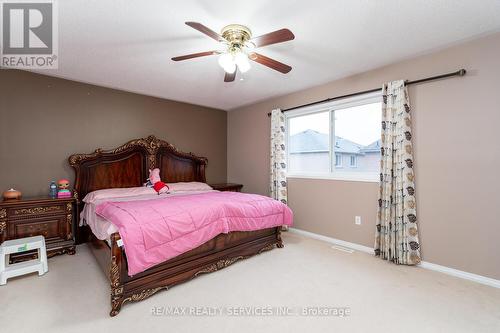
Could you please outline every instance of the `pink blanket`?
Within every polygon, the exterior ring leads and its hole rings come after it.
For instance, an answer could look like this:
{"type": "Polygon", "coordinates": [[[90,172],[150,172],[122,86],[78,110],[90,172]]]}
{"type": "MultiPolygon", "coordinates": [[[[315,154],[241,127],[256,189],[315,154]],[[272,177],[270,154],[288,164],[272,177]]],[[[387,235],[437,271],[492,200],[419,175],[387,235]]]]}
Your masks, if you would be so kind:
{"type": "Polygon", "coordinates": [[[292,225],[293,216],[291,210],[285,205],[268,197],[257,195],[232,192],[211,192],[194,195],[169,197],[163,199],[121,202],[107,202],[100,204],[96,207],[96,213],[115,224],[123,241],[127,257],[129,275],[131,276],[195,248],[222,233],[257,230],[284,225],[292,225]]]}

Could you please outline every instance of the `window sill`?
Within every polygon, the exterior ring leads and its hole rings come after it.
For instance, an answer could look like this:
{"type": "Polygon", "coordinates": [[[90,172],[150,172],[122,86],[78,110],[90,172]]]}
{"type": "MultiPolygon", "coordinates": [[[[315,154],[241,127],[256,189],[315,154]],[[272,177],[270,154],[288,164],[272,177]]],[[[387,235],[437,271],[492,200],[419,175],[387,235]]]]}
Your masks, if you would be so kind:
{"type": "Polygon", "coordinates": [[[362,182],[366,182],[379,183],[379,175],[371,174],[343,175],[319,174],[289,174],[286,178],[297,179],[313,179],[334,180],[345,181],[362,182]]]}

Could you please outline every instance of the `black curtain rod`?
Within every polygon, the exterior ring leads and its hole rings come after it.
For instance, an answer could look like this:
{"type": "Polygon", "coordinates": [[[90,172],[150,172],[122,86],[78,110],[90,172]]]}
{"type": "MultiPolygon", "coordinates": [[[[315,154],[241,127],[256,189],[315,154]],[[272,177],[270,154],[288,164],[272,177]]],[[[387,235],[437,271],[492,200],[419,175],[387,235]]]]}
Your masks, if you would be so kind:
{"type": "MultiPolygon", "coordinates": [[[[335,100],[351,97],[364,94],[376,92],[381,90],[381,88],[376,88],[368,90],[335,97],[330,98],[323,100],[305,104],[282,110],[282,112],[285,112],[300,108],[314,105],[329,102],[335,100]]],[[[409,85],[421,83],[436,80],[457,76],[463,76],[467,73],[465,69],[460,69],[458,71],[426,78],[416,80],[412,81],[405,81],[405,85],[409,85]]],[[[268,113],[268,116],[271,116],[271,113],[268,113]]]]}

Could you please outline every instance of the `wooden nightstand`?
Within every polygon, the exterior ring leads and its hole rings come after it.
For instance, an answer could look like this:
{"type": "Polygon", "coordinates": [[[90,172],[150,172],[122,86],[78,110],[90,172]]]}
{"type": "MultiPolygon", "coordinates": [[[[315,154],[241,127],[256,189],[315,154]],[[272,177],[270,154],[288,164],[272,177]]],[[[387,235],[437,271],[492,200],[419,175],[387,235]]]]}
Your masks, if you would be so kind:
{"type": "Polygon", "coordinates": [[[209,184],[214,190],[223,191],[240,192],[243,186],[242,184],[228,183],[222,183],[218,184],[209,184]]]}
{"type": "MultiPolygon", "coordinates": [[[[75,254],[74,227],[74,207],[75,199],[71,198],[63,199],[52,199],[44,197],[40,197],[9,201],[4,201],[0,202],[0,243],[6,240],[42,235],[45,239],[48,257],[63,253],[71,254],[75,254]]],[[[17,256],[13,255],[11,257],[12,262],[18,262],[33,257],[34,254],[26,254],[17,256]]]]}

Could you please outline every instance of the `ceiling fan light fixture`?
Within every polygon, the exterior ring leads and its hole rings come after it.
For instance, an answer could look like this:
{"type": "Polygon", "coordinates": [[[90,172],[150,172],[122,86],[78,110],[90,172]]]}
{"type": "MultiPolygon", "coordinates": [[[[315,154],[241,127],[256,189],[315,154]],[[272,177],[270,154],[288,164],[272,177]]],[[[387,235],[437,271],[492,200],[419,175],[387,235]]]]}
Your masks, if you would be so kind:
{"type": "Polygon", "coordinates": [[[236,69],[236,63],[234,62],[233,55],[229,53],[222,53],[218,60],[219,65],[228,73],[234,73],[234,72],[236,69]]]}
{"type": "Polygon", "coordinates": [[[251,67],[250,64],[248,57],[248,55],[242,52],[239,52],[235,54],[234,59],[235,64],[237,65],[239,70],[243,73],[247,72],[251,67]]]}
{"type": "Polygon", "coordinates": [[[236,70],[236,64],[232,63],[234,64],[227,65],[229,66],[223,67],[223,68],[225,72],[231,74],[235,72],[236,70]]]}

